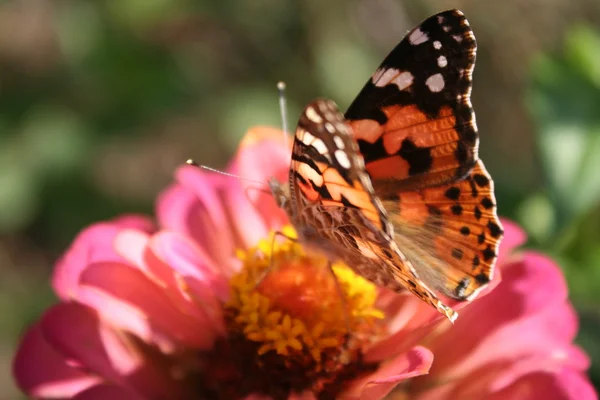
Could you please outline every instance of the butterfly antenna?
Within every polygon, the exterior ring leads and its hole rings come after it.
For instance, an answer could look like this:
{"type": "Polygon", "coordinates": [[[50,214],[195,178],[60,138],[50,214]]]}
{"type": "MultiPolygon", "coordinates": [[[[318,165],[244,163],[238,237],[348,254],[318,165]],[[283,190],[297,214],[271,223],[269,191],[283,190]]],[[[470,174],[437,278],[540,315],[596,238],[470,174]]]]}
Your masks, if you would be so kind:
{"type": "Polygon", "coordinates": [[[286,85],[284,81],[277,82],[277,87],[279,94],[279,103],[282,122],[282,126],[284,134],[284,145],[288,148],[288,133],[289,133],[287,121],[287,104],[285,94],[286,85]]]}
{"type": "Polygon", "coordinates": [[[190,159],[189,158],[186,162],[186,164],[202,169],[217,173],[226,176],[257,184],[268,186],[268,184],[264,182],[257,180],[246,178],[233,174],[222,171],[203,165],[197,164],[194,160],[190,159]]]}

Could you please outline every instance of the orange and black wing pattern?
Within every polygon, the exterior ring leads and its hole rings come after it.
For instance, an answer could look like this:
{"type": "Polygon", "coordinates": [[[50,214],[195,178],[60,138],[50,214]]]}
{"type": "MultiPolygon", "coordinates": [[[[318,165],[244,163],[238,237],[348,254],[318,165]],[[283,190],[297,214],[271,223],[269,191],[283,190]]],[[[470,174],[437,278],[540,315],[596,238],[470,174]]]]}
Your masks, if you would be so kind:
{"type": "Polygon", "coordinates": [[[370,178],[366,173],[362,157],[358,156],[358,147],[346,122],[333,101],[318,99],[307,105],[299,120],[295,134],[290,171],[290,179],[289,186],[292,203],[296,205],[297,217],[301,217],[307,210],[316,206],[320,209],[330,207],[357,209],[363,217],[366,226],[376,232],[380,232],[389,237],[391,232],[382,204],[373,194],[370,178]]]}
{"type": "Polygon", "coordinates": [[[494,265],[503,231],[497,215],[492,181],[478,155],[479,136],[470,99],[476,51],[475,37],[464,15],[459,10],[450,10],[430,17],[410,32],[384,60],[346,112],[346,117],[352,127],[376,195],[383,203],[394,229],[394,239],[403,253],[416,269],[420,278],[428,285],[450,297],[463,300],[473,298],[492,278],[494,265]]]}
{"type": "Polygon", "coordinates": [[[459,300],[472,299],[492,278],[499,245],[503,232],[497,214],[492,181],[478,155],[479,138],[470,99],[476,48],[475,38],[464,15],[457,9],[431,16],[411,31],[385,59],[342,117],[332,101],[318,100],[308,105],[301,116],[295,135],[288,188],[272,182],[272,191],[298,231],[300,239],[334,258],[339,259],[373,282],[397,291],[407,289],[451,320],[458,316],[432,290],[459,300]]]}
{"type": "Polygon", "coordinates": [[[406,190],[438,185],[464,177],[477,161],[478,136],[470,97],[476,50],[475,38],[464,15],[459,10],[451,10],[430,17],[409,33],[384,60],[344,115],[352,127],[376,191],[380,196],[402,189],[406,190]]]}
{"type": "Polygon", "coordinates": [[[408,289],[453,321],[457,314],[442,303],[432,291],[419,278],[415,269],[406,259],[392,238],[393,228],[386,211],[373,189],[357,144],[346,121],[333,102],[328,100],[316,100],[308,105],[300,118],[295,135],[290,172],[288,212],[301,240],[327,254],[330,258],[343,261],[357,272],[375,283],[397,291],[408,289]]]}

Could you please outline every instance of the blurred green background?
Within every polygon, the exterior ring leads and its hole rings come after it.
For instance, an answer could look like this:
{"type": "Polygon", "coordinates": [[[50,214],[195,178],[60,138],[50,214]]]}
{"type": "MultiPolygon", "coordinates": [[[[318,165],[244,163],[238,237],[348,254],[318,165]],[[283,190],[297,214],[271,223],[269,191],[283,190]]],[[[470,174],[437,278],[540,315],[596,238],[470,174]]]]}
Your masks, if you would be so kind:
{"type": "Polygon", "coordinates": [[[154,197],[170,182],[174,169],[189,157],[214,167],[224,167],[246,129],[256,124],[280,125],[275,85],[278,80],[286,80],[292,123],[305,103],[318,95],[332,98],[345,109],[381,60],[409,28],[431,14],[453,7],[466,12],[479,43],[473,98],[481,135],[481,154],[495,180],[500,213],[521,223],[530,235],[528,246],[553,255],[565,269],[573,301],[582,316],[579,340],[595,360],[590,373],[598,388],[600,384],[600,209],[600,29],[600,3],[596,0],[469,1],[335,0],[226,0],[216,1],[182,0],[24,0],[20,1],[0,0],[0,400],[19,397],[10,377],[10,363],[20,332],[54,301],[48,281],[55,260],[83,226],[125,212],[152,213],[154,197]]]}

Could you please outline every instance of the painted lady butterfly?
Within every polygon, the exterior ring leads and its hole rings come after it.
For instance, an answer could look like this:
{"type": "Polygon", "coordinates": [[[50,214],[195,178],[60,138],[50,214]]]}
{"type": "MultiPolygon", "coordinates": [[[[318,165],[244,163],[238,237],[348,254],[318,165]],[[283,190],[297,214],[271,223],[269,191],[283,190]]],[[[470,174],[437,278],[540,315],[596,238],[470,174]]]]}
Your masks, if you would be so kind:
{"type": "Polygon", "coordinates": [[[396,291],[407,289],[454,322],[457,313],[442,302],[432,290],[458,300],[472,299],[491,280],[500,240],[503,233],[497,214],[492,181],[478,157],[478,135],[470,97],[476,49],[475,38],[464,15],[459,10],[450,10],[430,17],[410,32],[385,59],[343,116],[331,100],[317,100],[308,105],[300,118],[295,134],[288,186],[270,181],[271,189],[278,204],[286,210],[302,242],[325,253],[332,259],[341,260],[371,281],[396,291]]]}

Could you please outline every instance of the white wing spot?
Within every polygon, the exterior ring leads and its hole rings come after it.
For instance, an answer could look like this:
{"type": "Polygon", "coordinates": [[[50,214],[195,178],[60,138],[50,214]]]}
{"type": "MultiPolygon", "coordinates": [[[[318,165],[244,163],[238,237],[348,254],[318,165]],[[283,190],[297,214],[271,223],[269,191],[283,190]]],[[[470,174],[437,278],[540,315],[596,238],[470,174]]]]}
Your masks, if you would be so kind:
{"type": "Polygon", "coordinates": [[[326,130],[330,133],[334,133],[335,131],[335,127],[330,122],[326,122],[324,125],[326,130]]]}
{"type": "Polygon", "coordinates": [[[444,17],[440,15],[440,16],[437,17],[438,23],[441,24],[443,23],[445,19],[444,18],[444,17]]]}
{"type": "Polygon", "coordinates": [[[440,55],[437,60],[438,66],[442,68],[447,66],[448,63],[446,57],[442,55],[440,55]]]}
{"type": "Polygon", "coordinates": [[[410,72],[406,71],[404,71],[394,78],[392,82],[398,86],[399,90],[403,91],[404,90],[412,85],[414,77],[410,72]]]}
{"type": "Polygon", "coordinates": [[[449,32],[451,29],[451,27],[447,25],[443,25],[445,26],[442,26],[442,28],[444,31],[445,32],[449,32]]]}
{"type": "Polygon", "coordinates": [[[345,147],[345,145],[343,139],[339,136],[334,136],[333,140],[338,148],[343,150],[345,147]]]}
{"type": "Polygon", "coordinates": [[[341,166],[346,169],[349,169],[351,166],[351,164],[347,154],[342,150],[336,150],[334,154],[336,159],[340,165],[341,166]]]}
{"type": "Polygon", "coordinates": [[[384,74],[385,70],[384,68],[378,68],[372,76],[372,81],[375,85],[377,83],[382,76],[384,74]]]}
{"type": "Polygon", "coordinates": [[[434,41],[433,44],[434,48],[438,50],[441,49],[442,45],[440,41],[434,41]]]}
{"type": "Polygon", "coordinates": [[[315,138],[315,139],[311,144],[317,151],[319,154],[324,155],[328,154],[328,149],[324,142],[322,140],[315,138]]]}
{"type": "Polygon", "coordinates": [[[431,76],[426,80],[426,84],[431,92],[439,92],[443,90],[445,85],[444,79],[442,75],[443,74],[438,73],[436,74],[431,76]]]}
{"type": "Polygon", "coordinates": [[[309,107],[305,110],[305,114],[309,120],[317,124],[322,122],[322,118],[319,115],[314,109],[313,107],[309,107]]]}
{"type": "Polygon", "coordinates": [[[383,87],[391,83],[397,85],[400,90],[404,90],[412,85],[414,77],[410,72],[406,71],[400,72],[400,70],[392,68],[384,70],[380,68],[381,72],[374,73],[374,77],[378,77],[378,80],[372,82],[378,87],[383,87]]]}
{"type": "Polygon", "coordinates": [[[377,80],[372,82],[378,87],[382,87],[385,86],[390,83],[390,82],[399,72],[399,70],[392,68],[388,68],[390,69],[379,69],[382,71],[379,73],[375,72],[374,79],[376,75],[377,76],[377,80]]]}
{"type": "Polygon", "coordinates": [[[409,38],[409,42],[413,45],[418,45],[423,43],[429,40],[429,38],[427,34],[422,31],[418,28],[417,28],[410,34],[409,38]]]}
{"type": "Polygon", "coordinates": [[[312,143],[316,138],[310,133],[304,130],[300,131],[302,132],[298,131],[299,135],[296,135],[302,140],[300,141],[306,145],[311,145],[312,143]]]}
{"type": "Polygon", "coordinates": [[[452,35],[452,37],[455,41],[459,43],[462,42],[463,39],[462,36],[458,35],[452,35]]]}

